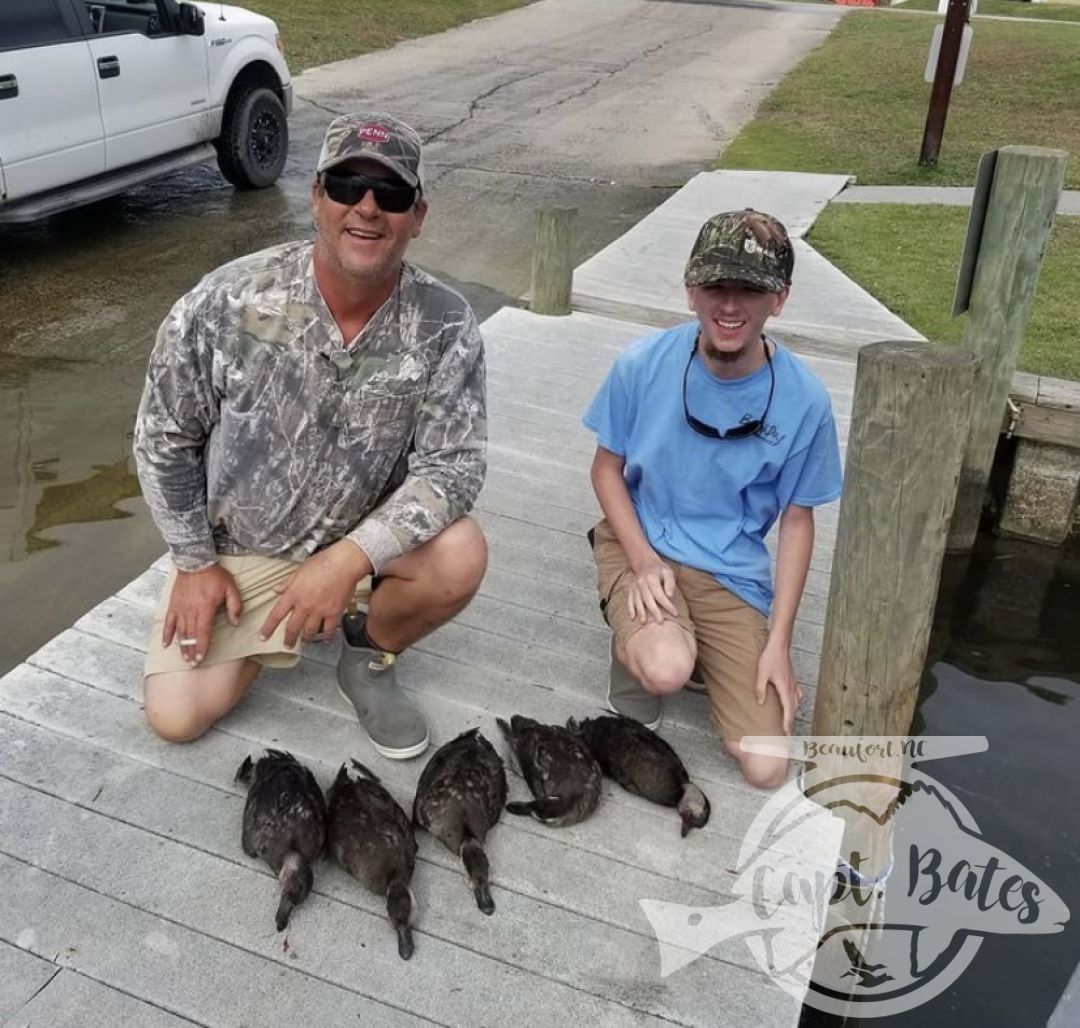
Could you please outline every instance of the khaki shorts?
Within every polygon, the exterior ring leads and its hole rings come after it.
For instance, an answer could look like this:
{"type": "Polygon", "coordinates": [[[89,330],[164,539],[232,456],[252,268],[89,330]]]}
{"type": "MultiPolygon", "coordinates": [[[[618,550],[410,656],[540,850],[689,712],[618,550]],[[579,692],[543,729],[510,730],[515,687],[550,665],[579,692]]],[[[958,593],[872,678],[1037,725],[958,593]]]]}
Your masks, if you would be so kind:
{"type": "MultiPolygon", "coordinates": [[[[241,595],[243,609],[238,626],[231,625],[224,608],[216,615],[209,651],[197,667],[203,668],[242,658],[251,658],[264,667],[288,668],[299,662],[304,642],[299,638],[295,647],[287,646],[284,639],[288,618],[284,619],[266,641],[259,640],[259,631],[279,597],[275,589],[299,568],[300,564],[288,560],[257,555],[227,556],[218,557],[221,566],[232,575],[241,595]]],[[[169,647],[162,646],[161,637],[169,600],[176,574],[175,568],[169,576],[156,611],[148,642],[144,675],[190,670],[194,667],[184,660],[178,643],[179,631],[169,647]]],[[[365,602],[370,593],[369,579],[364,579],[357,588],[358,599],[365,602]]]]}
{"type": "MultiPolygon", "coordinates": [[[[783,710],[774,689],[767,689],[765,705],[758,706],[754,694],[758,661],[767,641],[768,625],[763,614],[721,585],[711,574],[665,559],[675,576],[676,622],[696,638],[697,662],[710,701],[712,719],[725,740],[736,741],[747,735],[783,735],[783,710]]],[[[589,533],[597,569],[601,609],[621,648],[643,624],[631,618],[628,609],[628,593],[634,577],[627,556],[605,519],[589,533]]]]}

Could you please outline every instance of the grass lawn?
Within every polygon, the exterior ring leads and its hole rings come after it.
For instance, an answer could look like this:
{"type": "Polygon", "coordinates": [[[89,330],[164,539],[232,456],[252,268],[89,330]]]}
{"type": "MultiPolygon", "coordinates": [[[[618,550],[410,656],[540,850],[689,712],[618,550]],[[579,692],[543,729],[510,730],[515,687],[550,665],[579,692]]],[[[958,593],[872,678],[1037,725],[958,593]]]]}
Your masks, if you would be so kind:
{"type": "MultiPolygon", "coordinates": [[[[967,208],[908,205],[831,204],[816,220],[807,241],[869,292],[932,341],[960,343],[966,326],[966,316],[952,318],[950,314],[958,264],[967,227],[967,208]]],[[[1057,217],[1054,226],[1019,361],[1020,370],[1080,381],[1080,294],[1075,287],[1080,278],[1080,217],[1057,217]]]]}
{"type": "Polygon", "coordinates": [[[244,0],[244,5],[275,20],[280,30],[290,71],[295,74],[309,67],[354,56],[391,45],[405,39],[438,32],[471,20],[522,6],[527,0],[317,0],[244,0]]]}
{"type": "MultiPolygon", "coordinates": [[[[1032,18],[1039,19],[1073,21],[1080,22],[1080,5],[1071,5],[1047,3],[1033,3],[1022,0],[978,0],[978,12],[975,17],[986,15],[1032,18]]],[[[906,0],[900,5],[900,9],[936,11],[938,7],[938,0],[906,0]]]]}
{"type": "Polygon", "coordinates": [[[718,167],[856,174],[861,184],[914,184],[971,185],[980,153],[1005,144],[1025,144],[1062,148],[1071,154],[1066,188],[1080,187],[1080,27],[982,20],[976,26],[965,82],[954,91],[937,169],[920,168],[918,159],[930,90],[922,78],[935,18],[907,17],[887,11],[856,11],[844,17],[823,44],[786,77],[719,159],[718,167]]]}

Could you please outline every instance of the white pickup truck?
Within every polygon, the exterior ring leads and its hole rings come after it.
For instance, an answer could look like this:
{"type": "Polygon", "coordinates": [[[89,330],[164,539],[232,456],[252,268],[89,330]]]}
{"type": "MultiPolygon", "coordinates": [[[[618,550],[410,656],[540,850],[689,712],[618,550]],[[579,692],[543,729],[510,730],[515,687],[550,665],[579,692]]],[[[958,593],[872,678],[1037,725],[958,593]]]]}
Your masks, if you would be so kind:
{"type": "Polygon", "coordinates": [[[281,173],[287,154],[292,87],[275,22],[242,8],[216,3],[189,3],[176,0],[0,0],[0,224],[32,220],[119,192],[141,182],[214,157],[226,179],[243,189],[270,186],[281,173]]]}

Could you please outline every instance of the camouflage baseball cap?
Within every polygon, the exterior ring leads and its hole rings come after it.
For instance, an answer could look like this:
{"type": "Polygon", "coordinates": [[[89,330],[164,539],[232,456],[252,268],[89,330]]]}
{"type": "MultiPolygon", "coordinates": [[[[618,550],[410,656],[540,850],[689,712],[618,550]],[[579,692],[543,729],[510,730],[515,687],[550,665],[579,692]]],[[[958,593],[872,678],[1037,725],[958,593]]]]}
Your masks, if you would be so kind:
{"type": "Polygon", "coordinates": [[[740,282],[769,292],[778,293],[790,285],[794,261],[794,252],[786,230],[780,222],[771,216],[750,208],[713,215],[701,228],[688,260],[684,276],[685,286],[703,286],[726,280],[740,282]]]}
{"type": "Polygon", "coordinates": [[[366,159],[376,161],[394,172],[408,184],[423,189],[425,175],[421,139],[411,126],[386,113],[371,111],[365,111],[336,117],[328,126],[315,172],[320,173],[351,159],[366,159]]]}

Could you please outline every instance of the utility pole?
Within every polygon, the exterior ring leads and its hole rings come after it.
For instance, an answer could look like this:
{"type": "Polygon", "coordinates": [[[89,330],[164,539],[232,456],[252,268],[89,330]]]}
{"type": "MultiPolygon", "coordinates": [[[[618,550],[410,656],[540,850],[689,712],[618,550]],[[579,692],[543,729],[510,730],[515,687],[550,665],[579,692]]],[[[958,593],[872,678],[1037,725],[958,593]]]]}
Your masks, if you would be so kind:
{"type": "Polygon", "coordinates": [[[919,161],[922,166],[934,167],[937,163],[964,31],[969,19],[970,0],[949,0],[924,133],[919,161]]]}

